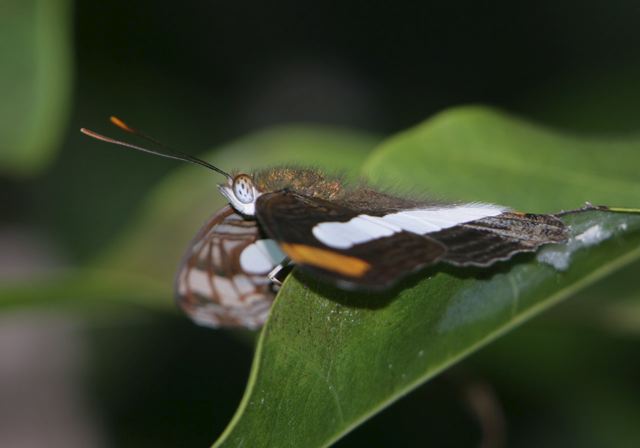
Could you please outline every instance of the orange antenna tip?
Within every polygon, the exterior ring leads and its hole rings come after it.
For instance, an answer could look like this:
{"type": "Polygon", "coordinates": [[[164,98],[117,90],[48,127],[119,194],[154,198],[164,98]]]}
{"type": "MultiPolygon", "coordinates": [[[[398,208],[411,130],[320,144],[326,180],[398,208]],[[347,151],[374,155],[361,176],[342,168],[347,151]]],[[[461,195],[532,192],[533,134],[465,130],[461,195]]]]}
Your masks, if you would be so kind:
{"type": "Polygon", "coordinates": [[[134,133],[135,133],[135,130],[127,125],[124,121],[115,116],[111,116],[110,119],[111,123],[118,127],[119,128],[127,132],[134,133]]]}

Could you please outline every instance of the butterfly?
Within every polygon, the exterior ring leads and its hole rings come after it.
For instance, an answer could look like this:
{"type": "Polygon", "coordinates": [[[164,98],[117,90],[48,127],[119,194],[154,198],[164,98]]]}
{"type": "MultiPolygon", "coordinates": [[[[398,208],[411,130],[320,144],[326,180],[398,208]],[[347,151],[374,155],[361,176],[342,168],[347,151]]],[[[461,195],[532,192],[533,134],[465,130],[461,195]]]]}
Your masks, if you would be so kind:
{"type": "Polygon", "coordinates": [[[522,213],[502,206],[484,203],[449,203],[402,197],[382,192],[365,184],[351,185],[340,178],[312,168],[277,167],[232,175],[198,158],[169,148],[114,116],[110,121],[121,129],[154,142],[160,149],[151,149],[112,139],[83,128],[83,133],[97,139],[133,149],[204,166],[224,176],[226,180],[217,187],[228,203],[210,218],[192,241],[180,265],[175,283],[177,303],[196,323],[211,327],[233,327],[258,328],[264,323],[279,285],[279,276],[293,266],[342,289],[357,291],[378,291],[388,289],[407,276],[437,263],[463,267],[487,267],[523,252],[533,252],[543,245],[568,241],[568,227],[555,215],[522,213]]]}

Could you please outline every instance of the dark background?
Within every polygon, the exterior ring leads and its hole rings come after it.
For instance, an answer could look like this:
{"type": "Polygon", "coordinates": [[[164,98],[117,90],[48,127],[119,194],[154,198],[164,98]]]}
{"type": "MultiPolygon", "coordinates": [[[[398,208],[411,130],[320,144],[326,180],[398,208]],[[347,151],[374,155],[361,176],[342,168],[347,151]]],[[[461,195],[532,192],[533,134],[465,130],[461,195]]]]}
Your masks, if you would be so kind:
{"type": "MultiPolygon", "coordinates": [[[[77,0],[70,21],[73,82],[64,137],[52,162],[37,174],[25,177],[4,170],[0,182],[3,194],[0,226],[15,253],[28,253],[26,264],[48,270],[88,263],[128,226],[147,194],[175,165],[161,159],[137,156],[90,142],[77,131],[83,126],[106,132],[108,115],[116,114],[174,146],[196,153],[270,125],[295,122],[323,123],[368,131],[382,137],[403,130],[450,106],[473,103],[488,104],[570,133],[627,136],[640,130],[640,7],[634,1],[440,2],[397,1],[393,2],[121,1],[100,2],[77,0]]],[[[68,423],[68,447],[79,440],[107,446],[208,446],[226,425],[242,395],[253,349],[247,335],[196,328],[179,315],[147,315],[143,323],[97,325],[76,333],[76,319],[37,313],[5,314],[0,331],[38,348],[33,366],[46,364],[60,374],[32,380],[74,391],[57,398],[56,410],[73,397],[68,423]],[[73,361],[58,370],[44,361],[66,352],[73,361]],[[55,339],[55,349],[45,349],[55,339]]],[[[590,419],[580,413],[573,394],[591,389],[596,379],[568,393],[583,364],[570,357],[588,342],[596,359],[615,346],[621,360],[637,350],[629,339],[606,335],[584,324],[567,336],[559,317],[572,312],[562,307],[463,363],[451,374],[427,384],[345,438],[340,446],[464,446],[476,446],[482,435],[477,414],[470,409],[469,391],[477,390],[493,404],[485,414],[499,422],[504,413],[511,446],[597,446],[602,439],[592,438],[590,419]],[[504,357],[503,353],[532,343],[537,348],[529,359],[504,357]],[[528,362],[546,366],[533,379],[528,362]]],[[[628,447],[639,441],[623,422],[638,411],[618,417],[610,413],[617,405],[595,408],[607,415],[601,434],[628,431],[628,447]]],[[[0,424],[0,442],[12,432],[0,424]]],[[[27,408],[30,402],[29,394],[16,398],[27,408]]],[[[26,428],[43,428],[39,423],[24,423],[26,428]]]]}

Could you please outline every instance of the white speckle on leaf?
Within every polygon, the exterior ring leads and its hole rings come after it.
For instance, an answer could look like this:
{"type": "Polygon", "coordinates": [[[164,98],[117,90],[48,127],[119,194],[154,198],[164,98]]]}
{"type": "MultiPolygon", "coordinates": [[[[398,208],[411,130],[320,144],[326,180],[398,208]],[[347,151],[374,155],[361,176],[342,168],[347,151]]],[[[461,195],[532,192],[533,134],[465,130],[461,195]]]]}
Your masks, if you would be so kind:
{"type": "Polygon", "coordinates": [[[544,249],[538,254],[537,259],[539,262],[547,264],[552,266],[557,270],[561,271],[565,271],[569,267],[569,263],[571,255],[570,251],[563,248],[550,247],[544,249]]]}
{"type": "Polygon", "coordinates": [[[574,238],[579,241],[583,244],[583,248],[597,244],[611,236],[611,232],[604,229],[599,225],[596,225],[591,227],[584,232],[574,238]]]}
{"type": "Polygon", "coordinates": [[[424,350],[420,350],[418,353],[418,356],[421,357],[424,355],[424,350]]]}
{"type": "MultiPolygon", "coordinates": [[[[568,269],[573,253],[579,249],[596,245],[610,237],[612,232],[603,228],[599,223],[590,227],[583,232],[573,237],[565,245],[555,245],[544,248],[537,254],[537,260],[542,263],[548,264],[560,271],[564,271],[568,269]]],[[[627,229],[624,223],[618,227],[622,230],[627,229]]]]}

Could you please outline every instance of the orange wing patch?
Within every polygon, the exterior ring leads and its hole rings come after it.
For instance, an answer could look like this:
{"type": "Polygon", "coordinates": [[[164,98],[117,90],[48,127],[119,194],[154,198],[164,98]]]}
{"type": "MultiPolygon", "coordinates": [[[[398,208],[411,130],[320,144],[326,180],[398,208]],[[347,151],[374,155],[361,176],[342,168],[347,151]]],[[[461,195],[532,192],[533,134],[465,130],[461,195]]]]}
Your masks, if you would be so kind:
{"type": "Polygon", "coordinates": [[[369,263],[361,259],[354,257],[340,254],[336,252],[301,244],[282,243],[281,248],[291,259],[298,263],[310,265],[347,276],[352,277],[361,277],[372,267],[369,263]]]}

